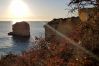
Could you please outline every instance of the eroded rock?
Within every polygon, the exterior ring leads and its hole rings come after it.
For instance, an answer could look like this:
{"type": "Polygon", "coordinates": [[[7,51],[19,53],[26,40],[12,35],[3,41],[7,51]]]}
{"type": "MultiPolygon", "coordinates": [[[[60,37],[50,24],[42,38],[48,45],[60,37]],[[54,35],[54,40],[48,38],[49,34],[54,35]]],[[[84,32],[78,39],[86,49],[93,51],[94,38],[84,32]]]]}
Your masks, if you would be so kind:
{"type": "Polygon", "coordinates": [[[12,25],[12,32],[9,32],[8,35],[11,35],[19,37],[30,37],[30,27],[28,23],[24,21],[22,22],[16,22],[16,23],[12,25]]]}

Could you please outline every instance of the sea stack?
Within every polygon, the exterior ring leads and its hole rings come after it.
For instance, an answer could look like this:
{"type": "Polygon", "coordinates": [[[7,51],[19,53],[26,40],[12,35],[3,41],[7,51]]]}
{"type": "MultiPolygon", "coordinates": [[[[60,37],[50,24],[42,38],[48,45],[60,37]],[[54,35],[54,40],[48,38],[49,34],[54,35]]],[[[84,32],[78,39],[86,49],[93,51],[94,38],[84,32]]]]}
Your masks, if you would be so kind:
{"type": "Polygon", "coordinates": [[[12,25],[12,32],[9,32],[8,35],[11,35],[17,37],[24,37],[29,38],[30,36],[30,27],[28,23],[24,21],[20,22],[16,22],[16,23],[12,25]]]}

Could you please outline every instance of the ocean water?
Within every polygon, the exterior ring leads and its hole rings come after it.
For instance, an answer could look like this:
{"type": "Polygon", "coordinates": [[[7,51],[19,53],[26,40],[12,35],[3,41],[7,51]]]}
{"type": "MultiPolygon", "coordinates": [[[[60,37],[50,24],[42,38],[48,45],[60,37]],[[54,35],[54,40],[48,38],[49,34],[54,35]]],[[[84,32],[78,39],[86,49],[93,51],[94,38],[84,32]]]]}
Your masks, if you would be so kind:
{"type": "Polygon", "coordinates": [[[30,26],[30,30],[31,36],[29,40],[25,40],[17,38],[13,38],[12,36],[8,36],[8,34],[7,33],[12,31],[12,22],[10,21],[0,21],[0,56],[3,55],[7,55],[5,54],[11,53],[20,54],[20,53],[25,51],[29,49],[34,46],[34,38],[35,36],[42,37],[40,36],[44,37],[44,32],[45,34],[44,27],[43,26],[48,22],[40,21],[34,21],[28,22],[30,26]]]}

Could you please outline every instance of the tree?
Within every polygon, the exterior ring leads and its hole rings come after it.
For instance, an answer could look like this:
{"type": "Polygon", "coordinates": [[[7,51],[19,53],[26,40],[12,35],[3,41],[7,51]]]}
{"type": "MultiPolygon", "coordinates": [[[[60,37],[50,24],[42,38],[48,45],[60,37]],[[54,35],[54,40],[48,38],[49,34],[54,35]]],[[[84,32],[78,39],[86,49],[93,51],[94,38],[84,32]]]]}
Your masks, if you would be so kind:
{"type": "Polygon", "coordinates": [[[69,4],[78,4],[76,3],[82,4],[84,2],[88,3],[86,4],[98,5],[99,4],[99,0],[71,0],[69,4]]]}
{"type": "Polygon", "coordinates": [[[90,6],[90,5],[95,7],[99,7],[99,0],[70,0],[69,6],[72,7],[72,11],[73,11],[80,8],[85,8],[86,6],[90,6]]]}

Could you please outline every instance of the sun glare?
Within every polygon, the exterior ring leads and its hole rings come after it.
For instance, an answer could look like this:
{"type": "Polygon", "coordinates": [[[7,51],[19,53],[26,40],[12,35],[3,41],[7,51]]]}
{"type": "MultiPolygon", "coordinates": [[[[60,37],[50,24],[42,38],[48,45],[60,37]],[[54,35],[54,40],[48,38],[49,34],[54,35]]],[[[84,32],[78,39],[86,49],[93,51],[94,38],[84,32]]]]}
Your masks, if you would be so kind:
{"type": "Polygon", "coordinates": [[[30,14],[29,9],[26,3],[22,0],[12,0],[11,4],[10,5],[10,12],[12,17],[16,19],[19,19],[17,18],[22,19],[25,17],[28,17],[30,15],[29,12],[30,14]]]}

